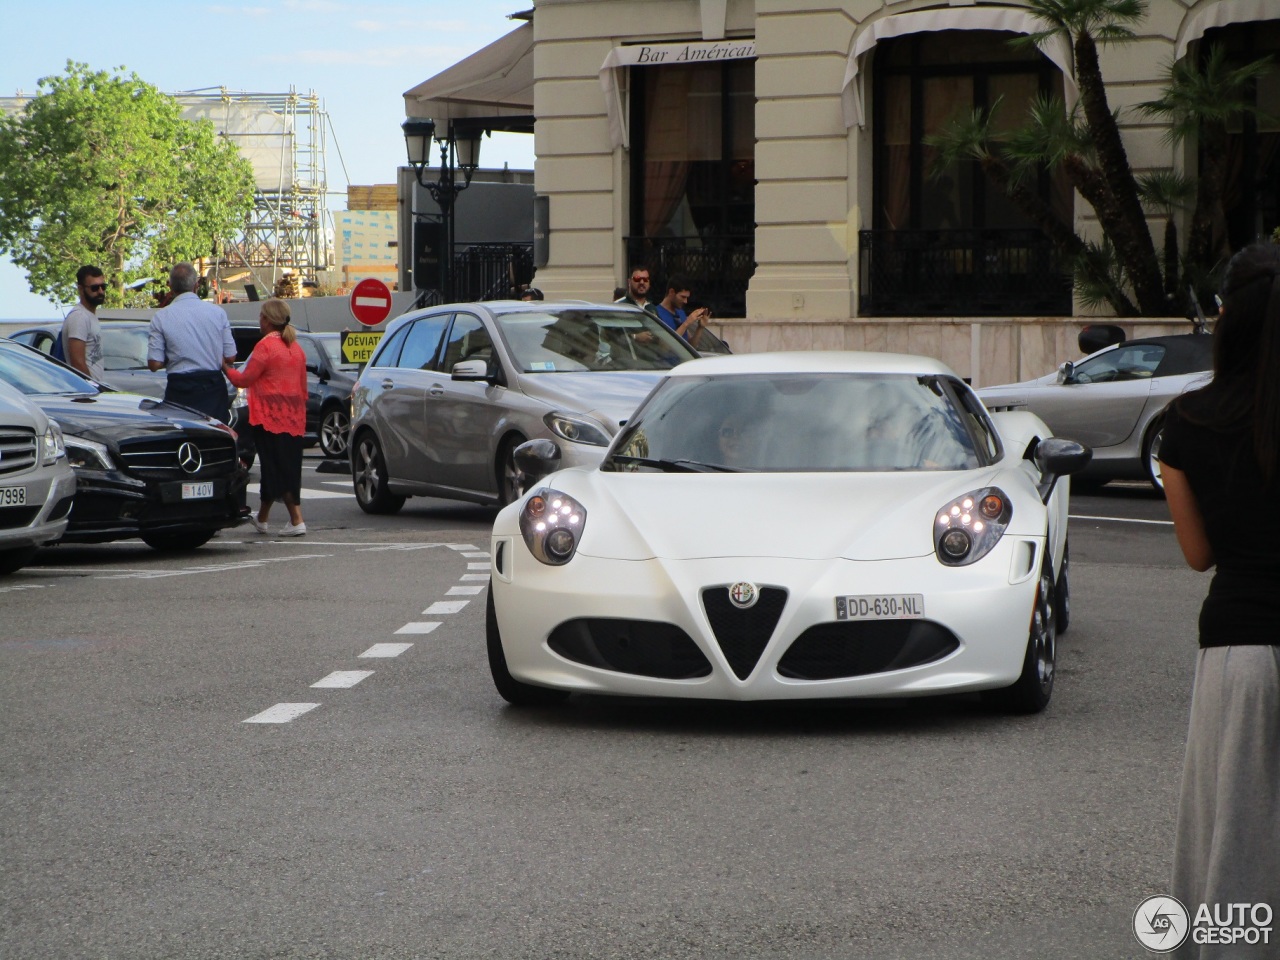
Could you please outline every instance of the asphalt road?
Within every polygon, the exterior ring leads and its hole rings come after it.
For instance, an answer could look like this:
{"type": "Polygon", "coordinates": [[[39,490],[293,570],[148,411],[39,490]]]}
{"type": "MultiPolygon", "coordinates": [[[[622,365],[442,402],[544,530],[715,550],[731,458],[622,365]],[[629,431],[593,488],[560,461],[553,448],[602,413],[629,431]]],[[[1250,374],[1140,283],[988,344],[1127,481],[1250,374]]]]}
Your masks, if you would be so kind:
{"type": "Polygon", "coordinates": [[[307,473],[306,538],[288,541],[231,530],[187,558],[162,557],[139,543],[44,549],[35,565],[0,582],[0,956],[7,958],[807,958],[1125,958],[1146,956],[1131,934],[1131,914],[1145,896],[1165,892],[1195,649],[1195,616],[1209,580],[1183,567],[1162,502],[1135,485],[1072,499],[1073,625],[1060,641],[1058,685],[1048,711],[1030,719],[992,715],[972,697],[849,704],[698,704],[577,698],[553,712],[509,709],[491,686],[483,648],[484,554],[493,510],[415,499],[395,518],[370,518],[358,510],[343,476],[307,473]]]}

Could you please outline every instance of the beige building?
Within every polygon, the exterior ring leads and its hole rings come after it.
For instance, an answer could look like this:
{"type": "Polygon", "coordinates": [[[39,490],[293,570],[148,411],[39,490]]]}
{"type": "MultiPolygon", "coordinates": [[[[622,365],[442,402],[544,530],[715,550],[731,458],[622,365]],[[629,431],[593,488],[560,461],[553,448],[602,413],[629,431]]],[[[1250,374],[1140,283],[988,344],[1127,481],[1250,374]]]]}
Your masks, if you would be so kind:
{"type": "MultiPolygon", "coordinates": [[[[932,354],[981,385],[1039,374],[1076,353],[1075,338],[1084,320],[1045,240],[971,162],[956,164],[941,177],[929,175],[932,157],[925,137],[957,114],[995,105],[1012,120],[1036,94],[1076,98],[1071,51],[1065,41],[1015,48],[1007,41],[1043,26],[1018,3],[761,0],[536,0],[532,20],[500,42],[508,61],[501,116],[530,111],[536,120],[536,192],[544,198],[548,245],[536,282],[548,295],[602,300],[624,281],[629,262],[645,262],[659,278],[675,272],[692,277],[696,294],[716,304],[724,335],[736,349],[878,349],[932,354]],[[522,83],[516,63],[531,71],[531,94],[511,91],[522,83]]],[[[1158,95],[1169,61],[1200,55],[1206,40],[1219,41],[1240,59],[1280,54],[1280,0],[1152,0],[1135,42],[1101,48],[1111,107],[1123,109],[1158,95]]],[[[1235,246],[1277,226],[1280,127],[1250,121],[1231,132],[1228,225],[1235,246]]],[[[1163,127],[1125,109],[1123,137],[1135,172],[1167,167],[1195,174],[1196,152],[1170,145],[1163,127]]],[[[1083,235],[1098,236],[1089,205],[1047,173],[1033,188],[1083,235]]],[[[1257,102],[1280,116],[1280,68],[1257,85],[1257,102]]],[[[1124,322],[1132,333],[1184,329],[1183,324],[1154,321],[1124,322]]],[[[441,113],[441,103],[405,98],[409,112],[441,113]]],[[[482,52],[469,62],[492,85],[482,52]]],[[[472,100],[470,118],[484,117],[486,108],[472,100]]],[[[468,99],[465,91],[453,91],[452,110],[468,99]]]]}

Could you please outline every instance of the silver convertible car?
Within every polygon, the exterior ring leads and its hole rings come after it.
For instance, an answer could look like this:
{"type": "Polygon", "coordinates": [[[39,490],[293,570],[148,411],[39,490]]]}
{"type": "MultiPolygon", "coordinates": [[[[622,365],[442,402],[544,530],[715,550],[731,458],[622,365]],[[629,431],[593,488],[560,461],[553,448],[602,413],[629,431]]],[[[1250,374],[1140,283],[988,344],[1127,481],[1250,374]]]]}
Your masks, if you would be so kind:
{"type": "Polygon", "coordinates": [[[1207,382],[1212,374],[1212,337],[1206,334],[1188,334],[1135,339],[1105,347],[1077,362],[1065,361],[1055,373],[1027,382],[982,388],[976,391],[989,411],[1027,410],[1039,416],[1057,436],[1079,441],[1093,449],[1093,460],[1075,481],[1122,479],[1147,479],[1159,490],[1163,490],[1158,457],[1165,409],[1172,399],[1207,382]]]}
{"type": "Polygon", "coordinates": [[[442,306],[412,313],[393,321],[353,389],[350,456],[354,489],[360,507],[368,513],[395,513],[409,496],[432,496],[505,506],[523,494],[523,479],[513,459],[514,448],[531,439],[550,439],[559,443],[565,466],[596,465],[619,429],[668,370],[698,355],[658,319],[630,305],[502,301],[442,306]]]}

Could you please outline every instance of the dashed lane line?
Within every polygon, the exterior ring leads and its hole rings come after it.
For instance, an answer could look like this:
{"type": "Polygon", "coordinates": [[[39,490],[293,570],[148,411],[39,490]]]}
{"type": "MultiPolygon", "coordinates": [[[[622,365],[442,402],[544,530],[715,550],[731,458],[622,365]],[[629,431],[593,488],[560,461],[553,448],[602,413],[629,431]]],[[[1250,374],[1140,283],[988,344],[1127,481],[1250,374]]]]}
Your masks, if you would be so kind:
{"type": "Polygon", "coordinates": [[[394,632],[397,634],[428,634],[432,632],[440,626],[440,621],[422,621],[418,622],[409,622],[394,632]]]}
{"type": "Polygon", "coordinates": [[[485,588],[481,586],[453,586],[446,592],[446,596],[474,596],[480,593],[485,588]]]}
{"type": "Polygon", "coordinates": [[[375,644],[359,655],[358,658],[394,658],[410,649],[415,644],[408,642],[402,643],[379,643],[375,644]]]}
{"type": "Polygon", "coordinates": [[[335,671],[310,686],[313,688],[323,688],[340,689],[353,687],[374,673],[372,670],[355,670],[351,671],[335,671]]]}
{"type": "Polygon", "coordinates": [[[243,723],[276,724],[289,722],[319,706],[319,703],[279,703],[270,708],[243,721],[243,723]]]}
{"type": "Polygon", "coordinates": [[[1172,520],[1157,520],[1102,516],[1078,515],[1069,515],[1069,519],[1073,520],[1092,521],[1105,521],[1123,523],[1129,523],[1153,525],[1160,525],[1173,526],[1172,520]]]}
{"type": "Polygon", "coordinates": [[[328,557],[332,554],[302,554],[288,557],[259,558],[220,564],[209,564],[175,570],[150,570],[125,573],[99,575],[94,579],[153,579],[227,572],[263,567],[269,564],[328,557]]]}
{"type": "Polygon", "coordinates": [[[461,601],[436,601],[429,607],[421,612],[425,615],[444,615],[458,613],[468,605],[469,601],[463,600],[461,601]]]}
{"type": "Polygon", "coordinates": [[[487,563],[468,563],[467,568],[469,570],[489,570],[491,564],[487,563]]]}
{"type": "Polygon", "coordinates": [[[461,581],[488,581],[490,578],[489,574],[469,573],[461,576],[461,581]]]}

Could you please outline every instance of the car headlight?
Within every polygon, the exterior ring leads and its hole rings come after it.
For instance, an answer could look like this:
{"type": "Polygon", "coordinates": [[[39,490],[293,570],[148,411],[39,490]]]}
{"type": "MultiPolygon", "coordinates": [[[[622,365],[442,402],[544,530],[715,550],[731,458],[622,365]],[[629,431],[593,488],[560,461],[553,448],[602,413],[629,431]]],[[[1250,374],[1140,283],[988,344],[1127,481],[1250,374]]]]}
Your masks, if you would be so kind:
{"type": "Polygon", "coordinates": [[[586,521],[586,511],[574,498],[549,488],[542,488],[529,497],[521,510],[519,523],[524,540],[530,551],[539,561],[551,565],[561,565],[568,562],[574,555],[586,521]]]}
{"type": "Polygon", "coordinates": [[[105,445],[85,438],[74,436],[65,436],[65,443],[66,451],[70,464],[76,469],[109,470],[113,469],[110,453],[105,445]]]}
{"type": "Polygon", "coordinates": [[[611,441],[610,435],[600,424],[590,419],[553,412],[544,416],[544,421],[557,437],[572,442],[597,446],[608,446],[611,441]]]}
{"type": "Polygon", "coordinates": [[[60,426],[56,422],[50,421],[49,426],[43,436],[42,443],[42,465],[48,466],[54,463],[59,459],[67,455],[66,447],[60,426]]]}
{"type": "Polygon", "coordinates": [[[958,566],[974,563],[992,550],[1004,534],[1012,515],[1012,507],[1008,497],[998,488],[991,487],[974,491],[957,498],[946,505],[938,512],[934,525],[935,551],[940,561],[949,566],[958,566]]]}

